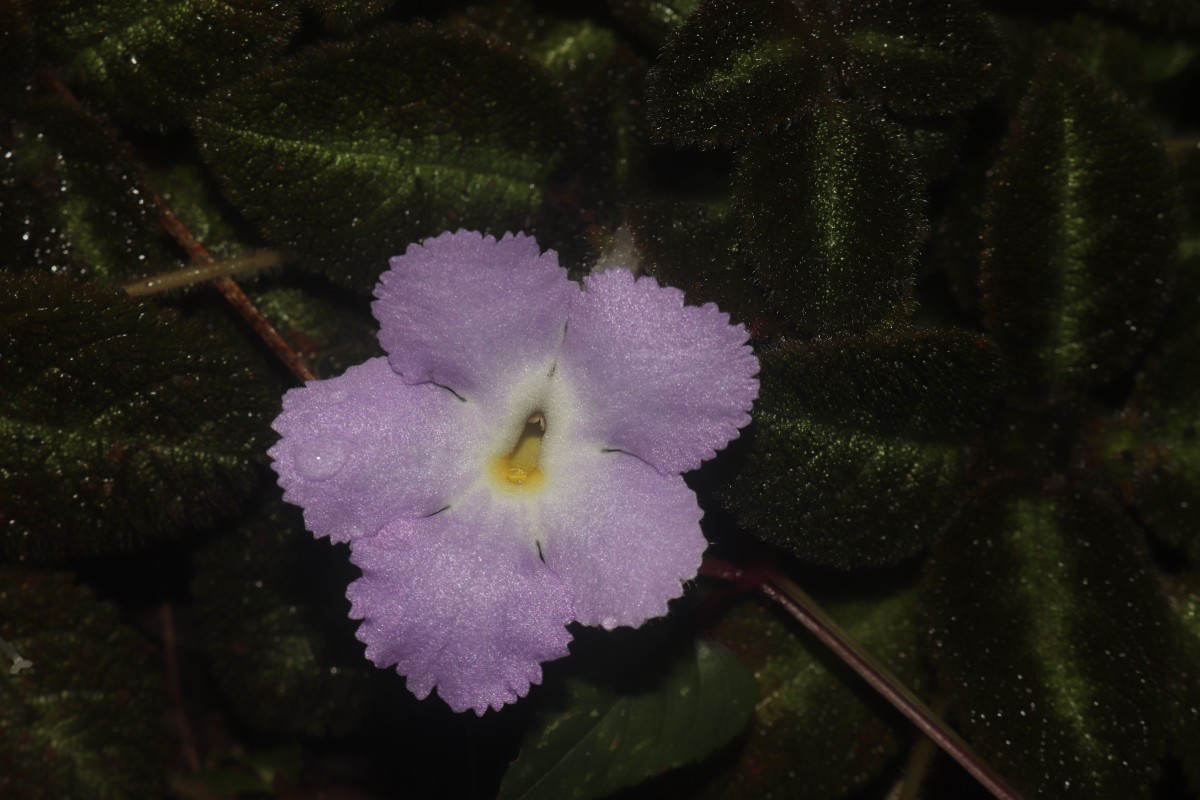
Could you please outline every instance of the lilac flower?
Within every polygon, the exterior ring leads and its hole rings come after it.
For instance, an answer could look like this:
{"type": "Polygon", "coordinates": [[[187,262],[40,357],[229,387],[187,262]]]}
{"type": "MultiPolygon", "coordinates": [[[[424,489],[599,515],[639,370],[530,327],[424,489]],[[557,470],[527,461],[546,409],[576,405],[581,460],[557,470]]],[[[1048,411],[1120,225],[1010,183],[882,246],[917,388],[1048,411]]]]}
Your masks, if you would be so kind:
{"type": "Polygon", "coordinates": [[[533,239],[520,235],[495,239],[460,230],[411,246],[380,279],[373,308],[388,357],[372,359],[333,378],[288,391],[274,428],[283,436],[270,452],[287,500],[302,507],[309,530],[349,546],[362,575],[347,591],[367,655],[379,667],[395,665],[419,699],[437,691],[455,711],[496,709],[523,696],[541,677],[541,662],[566,656],[571,621],[612,629],[662,615],[697,571],[705,545],[695,495],[680,478],[738,435],[757,393],[757,364],[742,326],[734,326],[714,305],[684,306],[681,292],[617,268],[586,277],[582,290],[533,239]]]}

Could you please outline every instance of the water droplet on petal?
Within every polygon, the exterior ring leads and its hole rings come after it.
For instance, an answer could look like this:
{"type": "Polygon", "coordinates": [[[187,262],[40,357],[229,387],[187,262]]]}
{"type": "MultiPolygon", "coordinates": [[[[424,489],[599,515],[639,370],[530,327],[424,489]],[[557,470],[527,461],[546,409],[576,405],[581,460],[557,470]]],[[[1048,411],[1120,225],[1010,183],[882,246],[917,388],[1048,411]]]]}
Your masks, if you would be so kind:
{"type": "Polygon", "coordinates": [[[296,455],[296,467],[303,477],[309,480],[318,481],[326,480],[337,474],[345,463],[348,453],[348,449],[344,442],[333,440],[325,440],[310,443],[299,450],[296,455]]]}
{"type": "Polygon", "coordinates": [[[613,617],[607,617],[601,621],[601,627],[607,631],[611,631],[617,627],[618,623],[617,619],[613,617]]]}

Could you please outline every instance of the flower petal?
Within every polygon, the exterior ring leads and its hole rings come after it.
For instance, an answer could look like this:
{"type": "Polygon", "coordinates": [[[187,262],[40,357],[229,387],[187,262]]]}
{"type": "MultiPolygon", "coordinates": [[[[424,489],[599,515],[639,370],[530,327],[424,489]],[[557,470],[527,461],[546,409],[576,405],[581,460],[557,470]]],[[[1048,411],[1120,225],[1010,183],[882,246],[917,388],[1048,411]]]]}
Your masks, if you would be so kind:
{"type": "Polygon", "coordinates": [[[651,278],[636,280],[627,270],[613,269],[585,278],[585,292],[573,302],[567,331],[557,368],[578,396],[597,400],[578,409],[579,435],[638,456],[666,474],[694,469],[737,436],[740,428],[749,422],[749,411],[758,392],[758,364],[743,326],[729,324],[729,317],[712,304],[685,307],[680,290],[660,286],[651,278]]]}
{"type": "Polygon", "coordinates": [[[269,451],[286,500],[303,508],[307,527],[315,534],[340,542],[371,534],[399,516],[421,517],[439,510],[478,476],[467,454],[478,450],[482,428],[475,413],[449,391],[433,384],[409,385],[380,357],[353,367],[336,379],[310,382],[285,394],[282,412],[273,425],[283,438],[269,451]]]}
{"type": "Polygon", "coordinates": [[[695,496],[679,475],[663,475],[646,463],[624,452],[580,452],[546,464],[547,484],[539,512],[538,535],[547,564],[564,579],[574,595],[576,620],[610,629],[619,625],[639,626],[644,620],[666,614],[668,601],[682,594],[682,582],[695,577],[706,543],[699,524],[702,514],[695,496]]]}
{"type": "Polygon", "coordinates": [[[532,371],[549,367],[560,344],[571,298],[580,291],[558,264],[554,251],[541,254],[535,239],[521,235],[507,235],[499,241],[475,232],[457,231],[410,246],[403,256],[396,257],[376,288],[373,311],[381,326],[380,339],[394,369],[411,383],[430,381],[446,386],[469,400],[493,400],[495,392],[510,387],[532,371]]]}
{"type": "Polygon", "coordinates": [[[357,635],[367,646],[366,657],[382,668],[393,664],[407,679],[408,688],[420,699],[434,689],[456,711],[497,709],[526,695],[530,685],[541,682],[540,663],[567,655],[570,635],[564,626],[572,620],[572,600],[562,581],[541,561],[529,532],[527,517],[519,505],[498,502],[487,489],[476,490],[441,513],[419,520],[399,520],[370,537],[352,543],[352,559],[364,572],[348,589],[352,617],[364,619],[357,635]]]}

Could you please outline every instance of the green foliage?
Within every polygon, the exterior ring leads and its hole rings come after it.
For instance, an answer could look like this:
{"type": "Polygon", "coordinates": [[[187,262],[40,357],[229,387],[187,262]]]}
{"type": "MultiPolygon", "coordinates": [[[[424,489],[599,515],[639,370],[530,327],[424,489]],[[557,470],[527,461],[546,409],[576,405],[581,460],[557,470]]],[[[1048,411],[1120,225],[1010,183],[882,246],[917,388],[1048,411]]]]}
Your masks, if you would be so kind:
{"type": "Polygon", "coordinates": [[[48,274],[67,274],[116,282],[174,268],[179,260],[154,217],[142,175],[129,148],[115,138],[113,130],[85,110],[59,97],[41,97],[25,102],[23,124],[10,130],[0,127],[0,246],[7,266],[48,274]]]}
{"type": "MultiPolygon", "coordinates": [[[[670,769],[700,759],[726,744],[745,728],[759,695],[754,677],[733,655],[721,648],[699,640],[671,661],[669,671],[651,685],[625,688],[601,682],[574,679],[567,682],[558,703],[542,712],[523,743],[520,756],[506,775],[498,796],[502,799],[588,800],[604,796],[670,769]]],[[[647,671],[644,666],[631,673],[644,685],[647,671]]]]}
{"type": "Polygon", "coordinates": [[[378,345],[377,328],[367,309],[352,300],[311,282],[272,280],[262,284],[250,293],[256,304],[307,360],[319,378],[329,378],[342,374],[347,368],[384,353],[378,345]]]}
{"type": "Polygon", "coordinates": [[[900,126],[861,106],[828,102],[796,124],[788,134],[758,141],[739,153],[736,201],[755,274],[776,311],[806,331],[826,333],[867,328],[891,319],[903,318],[911,308],[917,249],[926,229],[923,192],[907,138],[900,126]]]}
{"type": "Polygon", "coordinates": [[[280,55],[298,26],[298,16],[291,4],[270,0],[227,0],[217,3],[194,0],[42,0],[26,3],[46,51],[70,64],[81,87],[122,119],[149,128],[173,127],[181,124],[201,97],[280,55]]]}
{"type": "Polygon", "coordinates": [[[1174,726],[1174,751],[1185,771],[1193,791],[1200,792],[1200,764],[1193,755],[1200,751],[1200,574],[1194,571],[1170,583],[1170,600],[1178,622],[1181,642],[1178,673],[1179,687],[1170,694],[1174,726]]]}
{"type": "Polygon", "coordinates": [[[1200,0],[1089,0],[1090,4],[1102,10],[1117,12],[1134,18],[1140,21],[1169,30],[1177,30],[1182,27],[1195,29],[1200,28],[1200,0]]]}
{"type": "Polygon", "coordinates": [[[250,725],[262,731],[311,736],[347,731],[362,719],[372,667],[364,660],[352,634],[356,624],[348,618],[349,604],[344,597],[345,587],[355,576],[344,558],[332,558],[327,543],[314,541],[304,528],[300,511],[277,500],[265,504],[238,527],[219,537],[197,555],[193,589],[202,626],[202,644],[213,665],[213,673],[233,712],[250,725]],[[330,563],[341,564],[341,569],[329,570],[330,563]],[[348,644],[343,653],[336,643],[348,644]]]}
{"type": "Polygon", "coordinates": [[[1066,21],[1056,22],[1043,31],[1058,52],[1069,55],[1097,79],[1130,92],[1172,78],[1185,70],[1200,51],[1196,44],[1178,36],[1154,35],[1122,26],[1096,16],[1080,13],[1066,21]]]}
{"type": "Polygon", "coordinates": [[[923,115],[952,113],[966,109],[993,92],[1000,75],[1001,42],[993,24],[968,0],[863,0],[845,5],[836,25],[845,47],[841,68],[842,85],[862,100],[882,105],[903,113],[923,115]]]}
{"type": "Polygon", "coordinates": [[[0,636],[34,665],[15,674],[0,668],[0,794],[32,800],[87,797],[102,800],[161,796],[166,759],[160,679],[148,670],[144,643],[120,621],[116,606],[99,600],[90,590],[78,585],[68,573],[7,567],[0,568],[0,636]]]}
{"type": "Polygon", "coordinates": [[[670,37],[647,81],[648,119],[657,138],[678,144],[708,147],[733,144],[768,133],[808,111],[829,85],[834,65],[823,49],[832,35],[820,14],[806,13],[791,0],[702,0],[685,24],[670,37]]]}
{"type": "Polygon", "coordinates": [[[674,29],[678,28],[699,5],[700,0],[608,0],[608,4],[613,14],[632,29],[654,45],[659,46],[674,29]]]}
{"type": "Polygon", "coordinates": [[[493,41],[467,32],[415,26],[385,29],[359,41],[310,47],[291,59],[216,96],[194,122],[202,151],[231,201],[260,226],[264,235],[291,251],[302,267],[317,270],[338,282],[366,293],[373,286],[389,257],[402,252],[409,243],[454,227],[481,228],[498,234],[510,229],[534,230],[542,214],[547,184],[577,136],[552,81],[535,65],[493,41]]]}
{"type": "Polygon", "coordinates": [[[1157,135],[1136,111],[1062,57],[1045,58],[1021,107],[994,171],[987,212],[983,282],[987,325],[1031,394],[1101,386],[1129,367],[1161,318],[1169,288],[1170,266],[1175,246],[1164,149],[1157,135]]]}
{"type": "Polygon", "coordinates": [[[930,624],[931,654],[940,685],[977,750],[1024,793],[1044,797],[1149,797],[1166,748],[1166,686],[1170,631],[1169,610],[1140,535],[1105,494],[1072,484],[1043,485],[1012,481],[993,484],[973,495],[937,549],[928,568],[926,601],[930,624]]]}
{"type": "Polygon", "coordinates": [[[396,4],[396,0],[304,0],[304,5],[316,11],[324,27],[337,34],[345,35],[385,13],[396,4]]]}
{"type": "MultiPolygon", "coordinates": [[[[890,763],[909,734],[911,726],[843,666],[835,662],[824,649],[776,611],[755,603],[743,603],[726,613],[711,634],[753,669],[761,691],[750,733],[740,743],[732,757],[718,761],[722,768],[716,775],[705,774],[705,786],[689,796],[710,800],[776,796],[810,800],[840,797],[866,784],[890,763]]],[[[919,692],[926,684],[918,649],[919,631],[915,590],[908,589],[888,595],[877,591],[856,599],[822,597],[822,606],[856,640],[896,673],[907,686],[919,692]]]]}
{"type": "Polygon", "coordinates": [[[265,444],[263,417],[271,406],[256,375],[224,354],[222,345],[173,318],[106,288],[57,278],[24,279],[0,273],[0,384],[6,389],[0,417],[0,471],[5,487],[0,552],[6,557],[57,558],[113,552],[138,547],[189,524],[203,524],[236,507],[236,500],[254,485],[265,444]]]}
{"type": "Polygon", "coordinates": [[[0,102],[19,97],[31,75],[34,61],[34,37],[32,27],[27,16],[16,0],[0,0],[0,102]]]}
{"type": "Polygon", "coordinates": [[[844,568],[884,565],[910,557],[932,541],[956,508],[963,485],[962,436],[990,411],[999,382],[996,358],[987,341],[976,335],[956,332],[913,330],[790,344],[760,353],[762,386],[743,466],[725,491],[742,524],[807,560],[844,568]]]}

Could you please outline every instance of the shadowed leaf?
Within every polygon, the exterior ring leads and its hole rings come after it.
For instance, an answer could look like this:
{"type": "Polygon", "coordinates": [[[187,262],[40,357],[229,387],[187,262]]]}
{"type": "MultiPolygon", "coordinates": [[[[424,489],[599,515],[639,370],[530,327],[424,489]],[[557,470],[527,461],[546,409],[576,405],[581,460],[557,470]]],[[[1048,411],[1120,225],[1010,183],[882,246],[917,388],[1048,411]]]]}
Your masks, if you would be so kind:
{"type": "Polygon", "coordinates": [[[701,0],[608,0],[608,4],[613,14],[625,24],[656,47],[660,46],[670,33],[681,25],[699,4],[701,0]]]}
{"type": "Polygon", "coordinates": [[[926,228],[923,192],[908,140],[899,126],[868,109],[846,103],[827,103],[792,127],[788,134],[758,141],[739,153],[735,199],[754,272],[776,310],[803,330],[826,333],[874,326],[885,320],[903,317],[911,307],[917,249],[926,228]]]}
{"type": "Polygon", "coordinates": [[[989,328],[1018,373],[1027,393],[1094,387],[1109,381],[1132,363],[1160,320],[1168,294],[1175,243],[1171,219],[1165,151],[1154,130],[1136,111],[1063,58],[1051,57],[1043,62],[1020,109],[994,171],[986,214],[988,224],[984,234],[983,302],[989,328]]]}
{"type": "Polygon", "coordinates": [[[999,378],[995,354],[983,338],[962,332],[915,330],[891,334],[793,343],[760,353],[762,387],[742,467],[725,492],[742,525],[808,561],[845,568],[882,565],[908,558],[933,541],[958,504],[963,488],[963,441],[994,404],[999,378]]]}
{"type": "Polygon", "coordinates": [[[833,38],[822,14],[802,11],[792,0],[702,0],[683,26],[671,35],[647,81],[647,113],[653,133],[659,140],[702,147],[727,146],[765,134],[808,111],[829,88],[835,65],[828,54],[833,38]]]}
{"type": "Polygon", "coordinates": [[[1170,629],[1169,610],[1139,533],[1104,494],[1071,485],[1048,487],[1010,482],[990,485],[973,496],[935,551],[927,573],[926,599],[933,659],[939,681],[976,749],[1028,797],[1149,798],[1166,749],[1166,684],[1170,629]]]}
{"type": "Polygon", "coordinates": [[[100,800],[163,796],[161,782],[167,767],[162,693],[159,678],[148,670],[142,641],[120,622],[118,610],[75,582],[68,573],[0,567],[0,635],[33,666],[9,675],[7,658],[0,661],[0,795],[27,800],[58,800],[62,798],[92,798],[100,800]]]}
{"type": "Polygon", "coordinates": [[[373,286],[389,257],[401,253],[410,242],[458,227],[482,229],[498,234],[514,228],[530,231],[542,210],[545,188],[576,134],[552,81],[535,64],[491,40],[464,32],[416,26],[384,29],[363,40],[314,47],[212,99],[195,123],[202,150],[228,197],[273,240],[291,251],[302,267],[317,270],[343,285],[365,292],[373,286]]]}
{"type": "Polygon", "coordinates": [[[1182,27],[1195,29],[1200,27],[1200,0],[1089,0],[1089,4],[1106,11],[1113,11],[1129,15],[1141,21],[1173,32],[1182,27]]]}
{"type": "Polygon", "coordinates": [[[125,119],[144,127],[165,128],[179,126],[202,96],[268,63],[282,52],[300,22],[292,5],[274,0],[76,0],[41,0],[29,4],[45,46],[70,64],[83,91],[96,94],[105,106],[125,119]]]}
{"type": "Polygon", "coordinates": [[[59,279],[21,279],[0,273],[0,384],[5,390],[0,407],[0,475],[4,480],[0,552],[6,557],[57,558],[105,553],[135,548],[190,524],[203,524],[236,507],[236,500],[254,485],[265,444],[265,417],[271,405],[251,371],[226,356],[221,343],[200,334],[195,328],[106,288],[59,279]]]}
{"type": "Polygon", "coordinates": [[[337,34],[345,34],[381,15],[396,4],[396,0],[304,0],[304,5],[316,11],[324,27],[337,34]]]}
{"type": "Polygon", "coordinates": [[[1179,656],[1179,688],[1171,694],[1173,719],[1174,751],[1184,769],[1193,791],[1200,792],[1200,764],[1194,756],[1200,749],[1200,574],[1192,571],[1169,583],[1170,598],[1175,615],[1180,625],[1181,650],[1179,656]]]}
{"type": "Polygon", "coordinates": [[[1043,31],[1058,52],[1071,56],[1094,77],[1129,92],[1171,78],[1186,69],[1200,51],[1197,45],[1176,36],[1150,34],[1097,17],[1080,13],[1065,21],[1052,24],[1043,31]]]}

